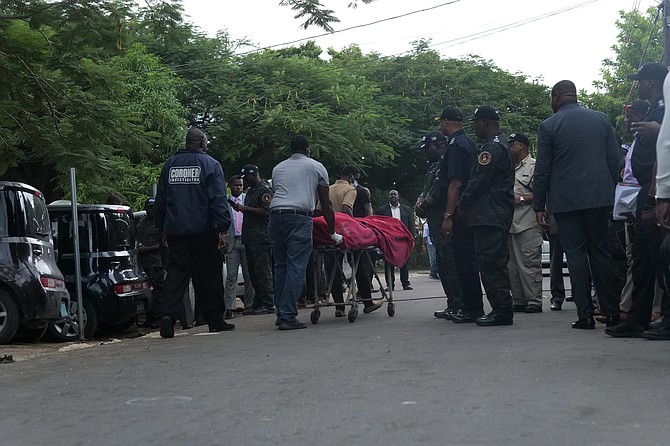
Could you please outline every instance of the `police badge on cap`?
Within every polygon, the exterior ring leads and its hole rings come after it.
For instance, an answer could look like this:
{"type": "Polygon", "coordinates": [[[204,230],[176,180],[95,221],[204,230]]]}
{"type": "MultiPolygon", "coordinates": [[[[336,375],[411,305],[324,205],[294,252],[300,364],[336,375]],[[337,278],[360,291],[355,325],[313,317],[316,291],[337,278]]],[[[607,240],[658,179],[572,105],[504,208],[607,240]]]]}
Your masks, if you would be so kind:
{"type": "Polygon", "coordinates": [[[244,178],[247,175],[253,175],[258,173],[259,171],[258,167],[256,165],[248,164],[241,168],[239,176],[240,178],[244,178]]]}

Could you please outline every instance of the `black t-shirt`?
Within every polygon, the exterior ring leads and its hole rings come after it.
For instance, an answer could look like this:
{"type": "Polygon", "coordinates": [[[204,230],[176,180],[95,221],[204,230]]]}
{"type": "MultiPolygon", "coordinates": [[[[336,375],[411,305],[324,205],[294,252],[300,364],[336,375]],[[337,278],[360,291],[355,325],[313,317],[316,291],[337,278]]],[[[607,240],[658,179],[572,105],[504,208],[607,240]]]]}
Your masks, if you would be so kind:
{"type": "Polygon", "coordinates": [[[461,181],[463,191],[469,180],[478,153],[478,149],[474,143],[465,133],[462,128],[450,136],[445,153],[440,163],[440,171],[438,175],[438,181],[442,184],[444,188],[448,188],[449,182],[454,179],[461,181]]]}
{"type": "Polygon", "coordinates": [[[352,208],[353,216],[362,218],[366,216],[365,205],[371,203],[370,196],[369,192],[361,185],[357,185],[356,188],[357,195],[352,208]]]}

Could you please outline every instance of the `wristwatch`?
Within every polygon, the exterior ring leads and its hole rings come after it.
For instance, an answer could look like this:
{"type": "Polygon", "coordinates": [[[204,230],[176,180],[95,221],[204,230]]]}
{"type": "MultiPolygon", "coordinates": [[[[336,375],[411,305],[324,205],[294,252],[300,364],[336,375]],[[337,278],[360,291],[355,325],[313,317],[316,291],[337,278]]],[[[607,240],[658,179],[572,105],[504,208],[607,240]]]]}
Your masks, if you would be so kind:
{"type": "Polygon", "coordinates": [[[524,205],[525,203],[525,198],[522,196],[520,196],[519,199],[519,203],[520,205],[524,205]]]}
{"type": "Polygon", "coordinates": [[[444,216],[444,220],[447,220],[451,218],[453,216],[450,213],[446,212],[445,212],[444,216]]]}

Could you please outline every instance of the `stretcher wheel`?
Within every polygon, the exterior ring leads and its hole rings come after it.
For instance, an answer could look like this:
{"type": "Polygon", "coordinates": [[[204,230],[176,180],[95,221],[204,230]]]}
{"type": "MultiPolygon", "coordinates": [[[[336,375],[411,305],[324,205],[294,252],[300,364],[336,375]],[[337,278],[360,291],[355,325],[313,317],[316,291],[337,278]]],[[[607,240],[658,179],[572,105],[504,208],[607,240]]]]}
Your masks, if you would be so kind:
{"type": "Polygon", "coordinates": [[[357,317],[358,311],[358,309],[355,305],[349,310],[348,315],[348,320],[350,323],[354,323],[357,317]]]}
{"type": "Polygon", "coordinates": [[[395,314],[395,305],[393,302],[389,302],[387,305],[387,312],[389,317],[393,317],[395,314]]]}
{"type": "Polygon", "coordinates": [[[316,309],[314,309],[310,314],[310,320],[312,324],[317,324],[320,317],[320,310],[316,309]]]}

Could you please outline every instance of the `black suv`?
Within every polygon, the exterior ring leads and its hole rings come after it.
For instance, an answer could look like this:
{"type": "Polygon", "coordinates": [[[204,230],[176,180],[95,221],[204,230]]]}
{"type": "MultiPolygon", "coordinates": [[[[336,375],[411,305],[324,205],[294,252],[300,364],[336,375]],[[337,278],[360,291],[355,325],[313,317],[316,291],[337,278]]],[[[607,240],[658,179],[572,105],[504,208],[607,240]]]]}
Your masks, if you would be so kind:
{"type": "MultiPolygon", "coordinates": [[[[146,276],[138,266],[135,233],[135,225],[130,207],[98,204],[86,205],[79,204],[77,208],[81,263],[84,322],[84,336],[89,339],[101,326],[123,330],[136,322],[138,316],[143,317],[152,304],[151,286],[146,276]]],[[[79,300],[76,291],[71,204],[52,204],[48,206],[58,257],[58,265],[65,277],[65,282],[72,296],[71,313],[73,317],[73,325],[67,320],[53,321],[49,324],[48,335],[57,340],[75,340],[78,334],[76,313],[79,300]]]]}
{"type": "Polygon", "coordinates": [[[48,319],[56,319],[67,316],[67,310],[70,305],[69,294],[65,286],[63,277],[56,264],[47,208],[40,191],[24,183],[0,181],[0,345],[9,342],[18,331],[28,336],[34,341],[39,340],[46,330],[48,319]]]}

